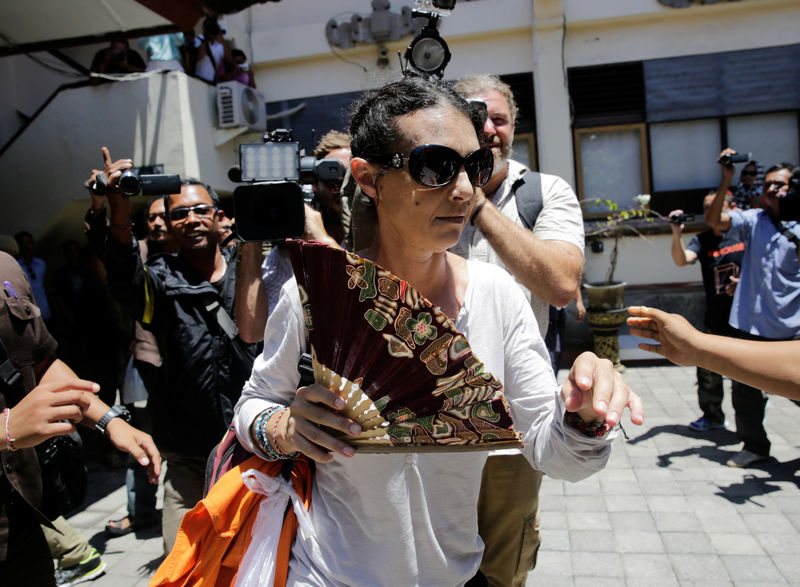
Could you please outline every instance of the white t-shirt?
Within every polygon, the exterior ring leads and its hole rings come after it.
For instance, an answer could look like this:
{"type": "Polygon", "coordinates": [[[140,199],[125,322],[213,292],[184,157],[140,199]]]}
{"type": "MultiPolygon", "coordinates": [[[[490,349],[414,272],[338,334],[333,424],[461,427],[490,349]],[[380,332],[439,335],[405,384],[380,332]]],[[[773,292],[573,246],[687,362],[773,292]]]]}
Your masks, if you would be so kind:
{"type": "MultiPolygon", "coordinates": [[[[537,218],[532,232],[538,238],[545,240],[559,240],[576,245],[583,256],[584,248],[584,228],[581,208],[575,193],[566,181],[557,176],[545,174],[537,174],[541,180],[542,209],[537,218]]],[[[465,258],[483,261],[505,268],[503,262],[477,227],[467,223],[458,243],[450,250],[465,258]]],[[[507,177],[492,197],[492,203],[508,218],[518,225],[523,226],[517,209],[515,196],[512,190],[513,183],[528,171],[525,166],[513,160],[509,160],[507,177]]],[[[548,303],[532,295],[530,291],[520,284],[533,310],[541,335],[545,336],[548,326],[549,308],[548,303]]]]}
{"type": "MultiPolygon", "coordinates": [[[[453,587],[469,580],[479,568],[483,546],[477,532],[477,501],[486,452],[446,453],[359,454],[349,459],[337,455],[331,463],[316,465],[310,512],[315,534],[307,535],[300,529],[293,547],[288,585],[416,585],[453,587]]],[[[455,326],[466,336],[476,357],[503,383],[516,429],[524,435],[522,451],[535,467],[556,478],[578,481],[605,466],[616,431],[599,438],[590,438],[563,423],[564,407],[531,311],[521,291],[503,269],[475,261],[468,261],[469,283],[455,326]]],[[[241,444],[261,455],[250,439],[249,428],[259,412],[276,403],[289,405],[299,382],[297,365],[302,349],[306,349],[306,334],[296,281],[292,278],[282,289],[280,299],[266,326],[263,355],[258,357],[235,411],[234,421],[241,444]]]]}
{"type": "Polygon", "coordinates": [[[216,71],[220,66],[223,61],[225,52],[224,47],[218,40],[208,44],[215,63],[210,59],[205,47],[203,35],[199,35],[194,41],[195,48],[197,48],[197,60],[195,68],[195,76],[213,83],[216,77],[216,71]]]}

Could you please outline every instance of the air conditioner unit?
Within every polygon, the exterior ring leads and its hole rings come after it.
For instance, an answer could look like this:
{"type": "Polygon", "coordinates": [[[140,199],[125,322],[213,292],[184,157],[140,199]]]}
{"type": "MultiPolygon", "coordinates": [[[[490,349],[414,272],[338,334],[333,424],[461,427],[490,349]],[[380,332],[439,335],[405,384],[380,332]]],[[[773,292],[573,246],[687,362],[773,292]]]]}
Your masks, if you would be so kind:
{"type": "Polygon", "coordinates": [[[266,118],[265,101],[263,95],[252,88],[239,82],[232,81],[217,84],[217,96],[218,128],[224,128],[239,127],[243,126],[255,131],[266,131],[266,118]]]}

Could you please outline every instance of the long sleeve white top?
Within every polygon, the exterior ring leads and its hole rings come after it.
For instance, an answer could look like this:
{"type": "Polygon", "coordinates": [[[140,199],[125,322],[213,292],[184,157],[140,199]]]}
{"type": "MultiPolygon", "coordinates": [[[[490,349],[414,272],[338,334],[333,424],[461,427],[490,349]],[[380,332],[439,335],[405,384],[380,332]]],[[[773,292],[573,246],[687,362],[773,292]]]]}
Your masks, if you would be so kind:
{"type": "MultiPolygon", "coordinates": [[[[477,528],[477,503],[485,452],[447,453],[357,454],[349,459],[336,455],[331,463],[317,465],[310,509],[314,530],[313,536],[300,531],[293,547],[289,578],[289,585],[400,585],[451,586],[463,584],[477,572],[483,547],[477,528]]],[[[469,281],[463,305],[454,324],[466,336],[476,357],[503,383],[516,429],[523,434],[523,453],[537,469],[557,478],[577,481],[605,467],[615,430],[600,438],[588,437],[563,422],[564,409],[531,308],[518,286],[504,270],[482,262],[468,261],[469,281]]],[[[252,441],[248,430],[259,413],[274,404],[289,405],[299,382],[298,359],[306,347],[306,332],[295,280],[286,283],[265,331],[263,355],[256,360],[251,376],[236,407],[235,424],[239,440],[254,453],[264,455],[252,441]]]]}

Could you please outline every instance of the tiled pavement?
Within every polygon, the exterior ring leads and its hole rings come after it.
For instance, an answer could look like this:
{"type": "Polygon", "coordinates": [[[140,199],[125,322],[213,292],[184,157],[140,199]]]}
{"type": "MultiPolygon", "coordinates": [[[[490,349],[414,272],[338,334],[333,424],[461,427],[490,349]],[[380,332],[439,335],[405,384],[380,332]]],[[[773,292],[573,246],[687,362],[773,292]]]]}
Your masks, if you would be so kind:
{"type": "MultiPolygon", "coordinates": [[[[545,478],[541,497],[543,541],[536,570],[529,577],[527,586],[580,586],[739,585],[744,586],[800,584],[800,477],[795,476],[800,464],[800,408],[780,397],[771,398],[765,423],[772,443],[772,459],[743,470],[731,469],[723,463],[740,448],[732,432],[723,430],[706,433],[691,432],[685,424],[698,417],[694,369],[664,366],[628,368],[624,378],[645,400],[646,420],[644,427],[624,426],[631,440],[619,439],[606,470],[576,485],[545,478]]],[[[159,533],[150,531],[107,540],[102,532],[107,519],[121,517],[125,511],[124,471],[91,465],[88,507],[70,518],[71,524],[101,551],[108,572],[90,584],[96,587],[129,587],[146,585],[161,559],[162,545],[159,533]]],[[[733,415],[726,381],[725,409],[733,427],[733,415]]]]}

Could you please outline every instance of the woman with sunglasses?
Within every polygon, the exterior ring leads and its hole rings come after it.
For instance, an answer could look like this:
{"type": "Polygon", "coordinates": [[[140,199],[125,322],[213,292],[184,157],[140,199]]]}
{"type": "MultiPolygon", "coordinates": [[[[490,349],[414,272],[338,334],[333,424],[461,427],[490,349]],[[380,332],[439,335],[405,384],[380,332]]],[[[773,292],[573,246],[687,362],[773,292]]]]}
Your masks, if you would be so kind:
{"type": "MultiPolygon", "coordinates": [[[[535,466],[556,477],[577,481],[604,467],[622,410],[628,405],[635,424],[643,421],[642,404],[609,366],[590,354],[579,358],[569,381],[559,391],[547,361],[547,353],[529,306],[511,276],[496,267],[463,259],[448,252],[475,211],[475,193],[491,176],[493,156],[489,150],[480,148],[478,137],[481,121],[473,121],[470,105],[450,89],[434,82],[408,78],[367,94],[351,121],[352,175],[373,204],[377,224],[372,245],[359,253],[413,285],[455,322],[456,328],[467,336],[475,354],[504,384],[516,428],[524,437],[524,452],[535,466]]],[[[336,394],[317,384],[297,389],[297,361],[307,342],[297,284],[288,281],[266,327],[264,356],[258,358],[236,410],[235,421],[240,442],[259,455],[303,453],[317,462],[309,513],[315,530],[312,536],[300,529],[294,544],[287,585],[462,585],[476,575],[483,547],[477,531],[477,501],[485,453],[359,454],[320,428],[327,427],[352,434],[360,430],[355,423],[335,413],[344,403],[336,394]],[[258,416],[276,408],[266,425],[267,438],[252,433],[258,416]]]]}

